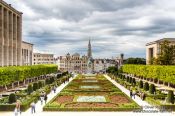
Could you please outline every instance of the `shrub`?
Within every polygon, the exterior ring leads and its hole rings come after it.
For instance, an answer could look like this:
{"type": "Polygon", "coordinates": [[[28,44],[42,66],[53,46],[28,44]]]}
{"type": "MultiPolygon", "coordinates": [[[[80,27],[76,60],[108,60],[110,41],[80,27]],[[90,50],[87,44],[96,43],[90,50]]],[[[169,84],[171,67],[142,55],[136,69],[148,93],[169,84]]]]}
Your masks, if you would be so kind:
{"type": "Polygon", "coordinates": [[[149,86],[148,82],[145,82],[144,86],[144,90],[147,91],[149,90],[149,86]]]}
{"type": "Polygon", "coordinates": [[[16,95],[13,93],[9,95],[9,102],[10,104],[16,102],[16,95]]]}
{"type": "Polygon", "coordinates": [[[31,94],[33,92],[33,88],[31,84],[29,84],[27,90],[28,94],[31,94]]]}
{"type": "Polygon", "coordinates": [[[126,81],[129,82],[129,77],[127,75],[126,81]]]}
{"type": "Polygon", "coordinates": [[[45,80],[45,84],[50,84],[50,80],[48,78],[45,80]]]}
{"type": "Polygon", "coordinates": [[[41,81],[38,82],[38,86],[39,88],[43,87],[43,82],[41,81]]]}
{"type": "Polygon", "coordinates": [[[49,81],[50,81],[50,83],[51,85],[54,81],[54,77],[51,77],[49,81]]]}
{"type": "Polygon", "coordinates": [[[135,87],[136,84],[136,82],[135,78],[132,78],[132,83],[135,87]]]}
{"type": "Polygon", "coordinates": [[[129,83],[132,83],[132,77],[129,78],[129,83]]]}
{"type": "Polygon", "coordinates": [[[152,84],[149,86],[149,91],[151,94],[155,94],[153,93],[156,91],[155,86],[156,85],[152,84]]]}
{"type": "Polygon", "coordinates": [[[38,83],[34,83],[33,86],[33,91],[36,91],[38,88],[38,83]]]}
{"type": "Polygon", "coordinates": [[[141,79],[139,83],[139,88],[143,88],[143,81],[141,79]]]}
{"type": "Polygon", "coordinates": [[[169,103],[175,104],[174,103],[174,94],[172,90],[170,90],[169,92],[168,90],[167,101],[169,103]]]}

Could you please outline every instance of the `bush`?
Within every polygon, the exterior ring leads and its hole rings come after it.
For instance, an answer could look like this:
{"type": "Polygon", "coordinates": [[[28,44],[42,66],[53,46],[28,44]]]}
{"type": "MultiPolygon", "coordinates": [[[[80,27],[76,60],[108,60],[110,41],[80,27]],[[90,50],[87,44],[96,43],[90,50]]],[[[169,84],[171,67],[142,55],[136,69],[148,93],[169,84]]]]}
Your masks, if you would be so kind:
{"type": "Polygon", "coordinates": [[[149,90],[149,86],[148,82],[145,82],[144,86],[144,90],[147,91],[149,90]]]}
{"type": "Polygon", "coordinates": [[[129,78],[129,83],[132,83],[132,77],[129,78]]]}
{"type": "Polygon", "coordinates": [[[139,88],[143,88],[143,81],[141,79],[139,83],[139,88]]]}
{"type": "Polygon", "coordinates": [[[29,84],[27,89],[27,93],[30,94],[33,92],[33,88],[31,84],[29,84]]]}
{"type": "Polygon", "coordinates": [[[132,83],[135,87],[136,84],[136,82],[135,78],[132,78],[132,83]]]}
{"type": "Polygon", "coordinates": [[[45,80],[45,84],[50,84],[50,80],[48,78],[45,80]]]}
{"type": "Polygon", "coordinates": [[[13,93],[9,95],[9,102],[10,104],[16,102],[16,95],[13,93]]]}
{"type": "Polygon", "coordinates": [[[41,81],[38,82],[38,86],[39,88],[43,87],[43,82],[41,81]]]}
{"type": "Polygon", "coordinates": [[[50,85],[51,84],[55,81],[54,78],[55,77],[51,77],[49,81],[50,81],[50,85]]]}
{"type": "Polygon", "coordinates": [[[174,103],[174,94],[172,90],[170,90],[169,92],[168,90],[167,101],[169,103],[175,104],[174,103]]]}
{"type": "Polygon", "coordinates": [[[152,83],[149,87],[149,92],[150,94],[154,94],[155,90],[156,91],[154,83],[153,85],[152,83]]]}
{"type": "Polygon", "coordinates": [[[38,88],[38,83],[34,83],[33,86],[33,91],[36,91],[39,87],[38,88]]]}
{"type": "Polygon", "coordinates": [[[129,77],[127,75],[126,81],[129,82],[129,77]]]}

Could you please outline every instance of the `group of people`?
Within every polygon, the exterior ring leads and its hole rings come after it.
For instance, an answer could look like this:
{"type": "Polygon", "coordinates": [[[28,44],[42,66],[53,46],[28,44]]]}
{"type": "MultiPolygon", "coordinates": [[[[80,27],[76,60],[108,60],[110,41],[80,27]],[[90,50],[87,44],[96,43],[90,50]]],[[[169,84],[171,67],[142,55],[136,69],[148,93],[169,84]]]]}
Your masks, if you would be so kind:
{"type": "Polygon", "coordinates": [[[40,96],[41,106],[43,103],[44,100],[46,105],[47,99],[47,95],[44,91],[40,93],[42,94],[40,96]]]}
{"type": "MultiPolygon", "coordinates": [[[[132,98],[133,96],[134,100],[137,93],[136,90],[134,90],[130,89],[130,97],[132,98]]],[[[146,97],[144,92],[139,92],[140,97],[143,101],[145,98],[146,97]]]]}

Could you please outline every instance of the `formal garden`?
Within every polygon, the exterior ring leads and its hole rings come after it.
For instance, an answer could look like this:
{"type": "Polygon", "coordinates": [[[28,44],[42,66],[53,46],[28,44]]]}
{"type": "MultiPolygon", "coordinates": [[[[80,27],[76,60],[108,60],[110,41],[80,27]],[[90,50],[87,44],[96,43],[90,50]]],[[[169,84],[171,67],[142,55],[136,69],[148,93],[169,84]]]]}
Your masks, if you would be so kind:
{"type": "Polygon", "coordinates": [[[57,73],[57,66],[55,65],[38,65],[34,66],[23,66],[7,68],[6,67],[0,68],[0,79],[1,91],[2,95],[0,99],[0,111],[13,111],[15,108],[17,99],[19,102],[20,100],[21,107],[21,111],[25,111],[29,108],[31,103],[33,102],[37,102],[39,99],[41,95],[41,93],[44,93],[49,94],[50,93],[53,86],[58,86],[68,80],[68,79],[72,76],[67,73],[57,73]],[[5,92],[3,88],[5,88],[7,89],[5,92]],[[14,83],[19,83],[16,85],[14,85],[14,83]],[[15,75],[19,74],[18,75],[18,76],[15,75]]]}
{"type": "Polygon", "coordinates": [[[174,95],[175,91],[174,87],[175,83],[174,79],[175,73],[175,68],[174,66],[170,66],[142,65],[124,65],[119,73],[117,72],[118,73],[113,72],[109,74],[109,76],[116,80],[118,83],[122,85],[126,88],[131,91],[135,91],[137,95],[141,97],[142,99],[146,101],[150,104],[159,108],[161,109],[159,110],[166,110],[175,111],[175,103],[174,105],[175,99],[174,95]],[[144,97],[142,96],[144,93],[144,97]],[[162,88],[159,87],[162,86],[162,88]]]}
{"type": "Polygon", "coordinates": [[[131,111],[135,110],[140,109],[140,105],[139,107],[132,99],[127,96],[120,90],[102,75],[79,75],[73,80],[58,94],[49,102],[44,106],[43,110],[46,111],[131,111]]]}

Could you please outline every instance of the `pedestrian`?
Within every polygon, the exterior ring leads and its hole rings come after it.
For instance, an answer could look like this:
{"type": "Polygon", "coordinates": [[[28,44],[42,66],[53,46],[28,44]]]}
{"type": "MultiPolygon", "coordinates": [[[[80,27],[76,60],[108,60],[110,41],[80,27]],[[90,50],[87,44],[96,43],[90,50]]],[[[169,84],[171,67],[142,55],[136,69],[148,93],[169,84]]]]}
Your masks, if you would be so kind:
{"type": "Polygon", "coordinates": [[[35,107],[35,102],[32,102],[31,105],[31,112],[32,114],[36,112],[35,107]]]}
{"type": "Polygon", "coordinates": [[[42,92],[40,97],[41,105],[43,104],[44,96],[44,92],[42,92]]]}
{"type": "Polygon", "coordinates": [[[132,95],[132,90],[130,90],[130,95],[131,99],[132,97],[133,93],[132,95]]]}
{"type": "Polygon", "coordinates": [[[44,99],[46,105],[47,99],[47,94],[45,94],[44,99]]]}
{"type": "Polygon", "coordinates": [[[135,99],[136,91],[134,89],[132,96],[133,95],[134,100],[135,99]]]}
{"type": "Polygon", "coordinates": [[[15,107],[14,111],[14,115],[17,116],[18,116],[19,113],[16,107],[15,107]]]}
{"type": "Polygon", "coordinates": [[[16,103],[16,109],[19,114],[21,114],[20,108],[21,102],[20,104],[20,100],[17,100],[16,103]]]}
{"type": "Polygon", "coordinates": [[[56,86],[54,86],[54,87],[53,90],[54,88],[54,93],[56,93],[56,86]]]}

